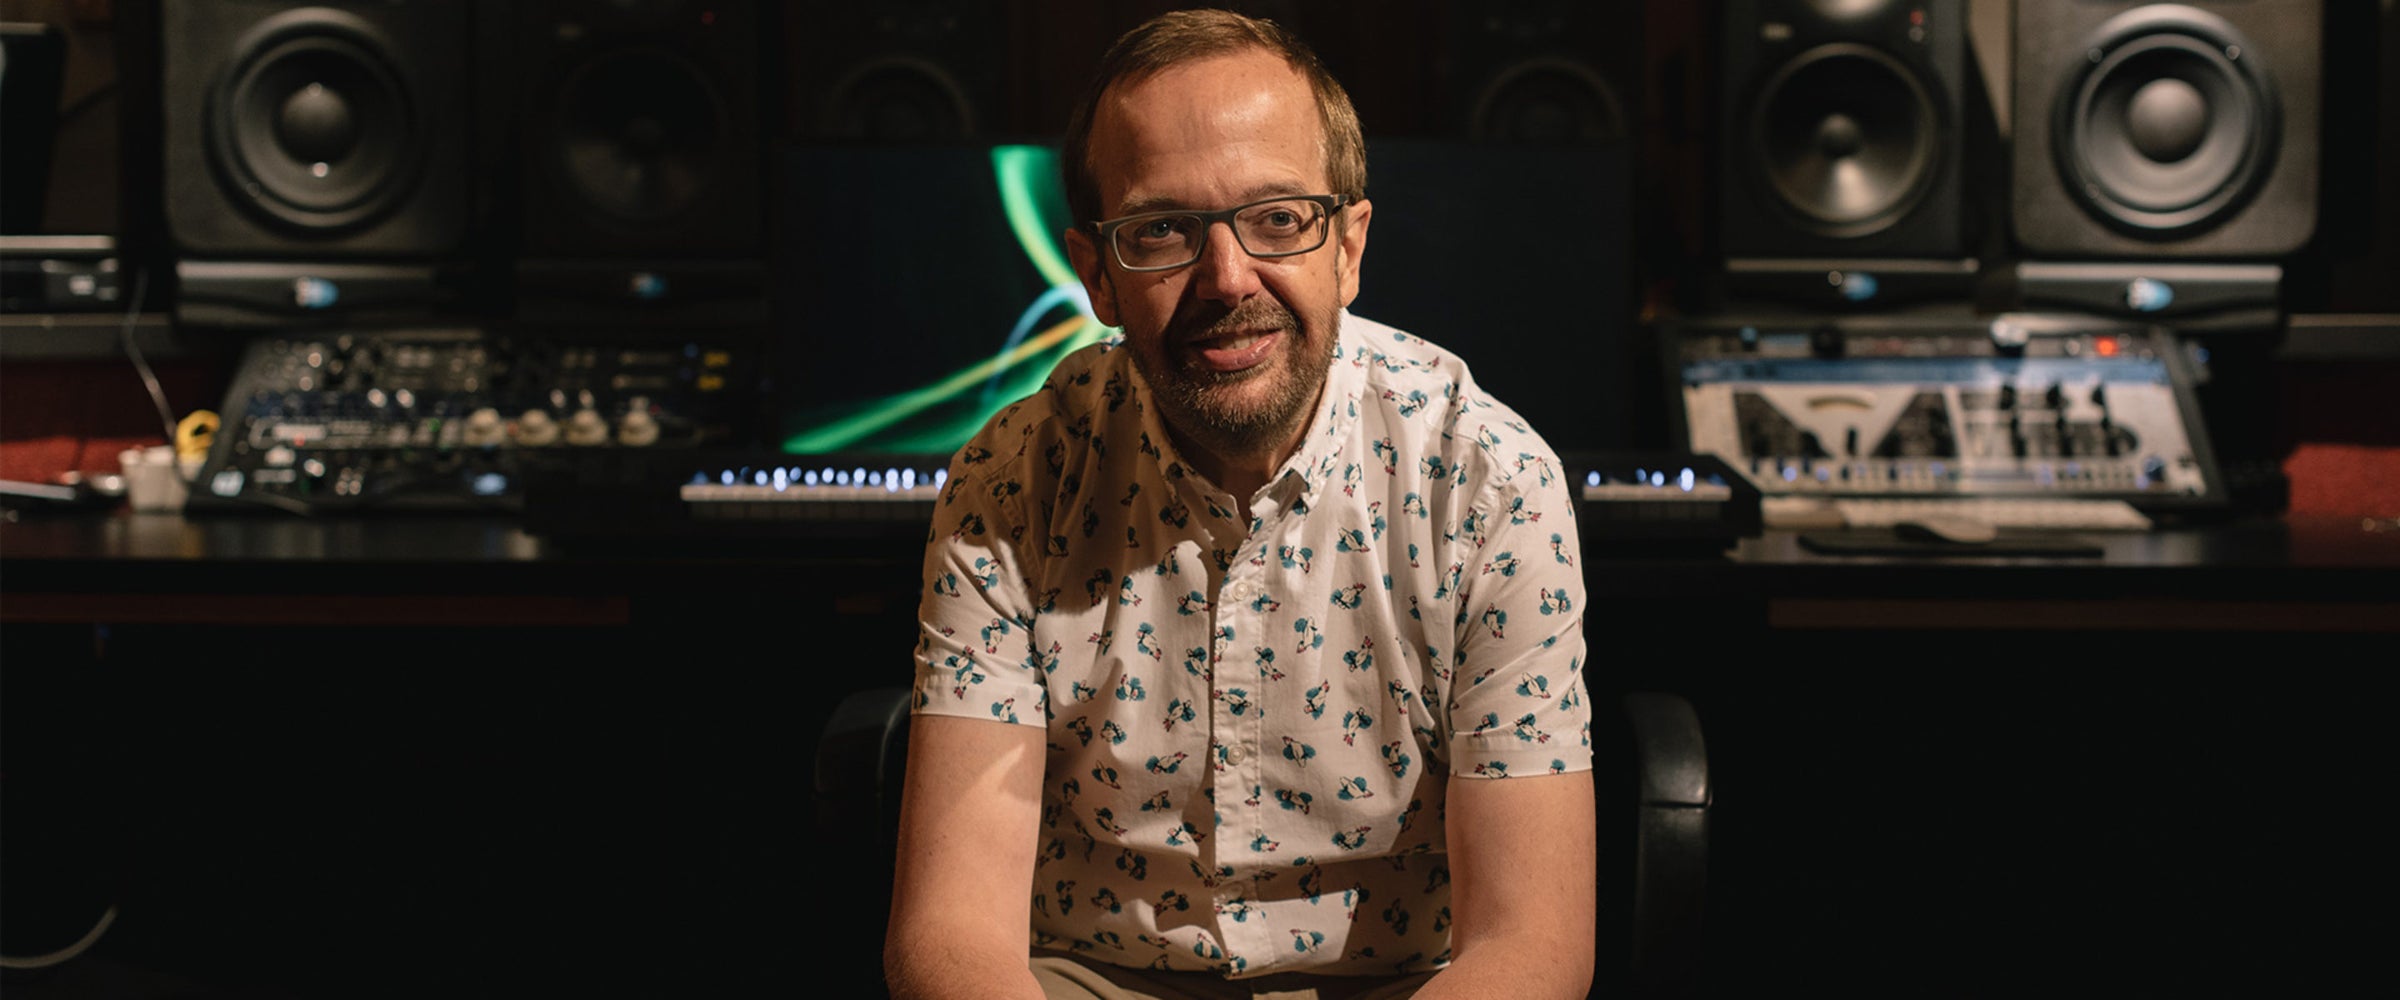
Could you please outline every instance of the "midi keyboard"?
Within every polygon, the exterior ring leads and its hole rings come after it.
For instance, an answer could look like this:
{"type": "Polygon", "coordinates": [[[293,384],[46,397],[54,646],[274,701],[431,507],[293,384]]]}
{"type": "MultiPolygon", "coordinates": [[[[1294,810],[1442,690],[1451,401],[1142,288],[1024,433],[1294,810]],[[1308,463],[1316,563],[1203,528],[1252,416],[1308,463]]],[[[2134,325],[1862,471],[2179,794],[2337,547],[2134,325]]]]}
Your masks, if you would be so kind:
{"type": "Polygon", "coordinates": [[[845,456],[840,463],[761,453],[651,453],[611,456],[562,470],[528,485],[525,512],[528,532],[562,541],[578,539],[759,542],[782,538],[811,540],[922,538],[946,475],[947,456],[845,456]]]}

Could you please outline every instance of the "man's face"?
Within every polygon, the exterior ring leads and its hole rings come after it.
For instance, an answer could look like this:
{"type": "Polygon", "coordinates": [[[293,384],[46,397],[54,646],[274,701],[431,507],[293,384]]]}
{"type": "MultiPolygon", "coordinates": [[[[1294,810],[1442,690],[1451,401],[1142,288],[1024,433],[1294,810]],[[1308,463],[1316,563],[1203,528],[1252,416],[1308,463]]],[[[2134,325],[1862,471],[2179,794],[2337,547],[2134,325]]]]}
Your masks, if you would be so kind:
{"type": "MultiPolygon", "coordinates": [[[[1264,259],[1249,256],[1226,225],[1214,225],[1197,262],[1163,272],[1127,272],[1083,230],[1068,234],[1069,249],[1101,322],[1122,327],[1137,367],[1155,393],[1169,426],[1220,454],[1282,453],[1302,433],[1328,370],[1339,312],[1354,299],[1371,205],[1345,207],[1325,246],[1304,255],[1264,259]]],[[[1095,117],[1089,154],[1105,218],[1172,209],[1223,209],[1282,194],[1330,194],[1317,111],[1305,78],[1277,57],[1255,50],[1176,65],[1139,82],[1112,87],[1095,117]]]]}

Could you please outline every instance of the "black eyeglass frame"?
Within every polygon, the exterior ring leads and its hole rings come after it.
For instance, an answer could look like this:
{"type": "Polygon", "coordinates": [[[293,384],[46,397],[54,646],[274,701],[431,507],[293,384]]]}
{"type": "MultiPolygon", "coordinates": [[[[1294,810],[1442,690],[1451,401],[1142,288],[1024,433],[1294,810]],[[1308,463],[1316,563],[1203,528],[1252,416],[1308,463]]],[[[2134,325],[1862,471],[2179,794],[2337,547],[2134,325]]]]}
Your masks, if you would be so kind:
{"type": "Polygon", "coordinates": [[[1352,201],[1345,194],[1301,195],[1286,193],[1219,210],[1168,210],[1135,214],[1114,219],[1087,223],[1087,227],[1097,242],[1107,247],[1119,266],[1129,272],[1158,272],[1178,269],[1196,263],[1206,251],[1210,234],[1218,222],[1225,223],[1244,252],[1255,258],[1270,259],[1301,255],[1321,249],[1329,239],[1335,214],[1352,201]],[[1317,205],[1325,212],[1319,221],[1319,240],[1303,249],[1263,253],[1252,250],[1243,240],[1235,220],[1239,213],[1263,205],[1286,201],[1307,201],[1317,205]],[[1156,219],[1179,217],[1200,220],[1200,236],[1190,259],[1169,265],[1135,266],[1126,262],[1114,240],[1114,233],[1125,225],[1156,219]]]}

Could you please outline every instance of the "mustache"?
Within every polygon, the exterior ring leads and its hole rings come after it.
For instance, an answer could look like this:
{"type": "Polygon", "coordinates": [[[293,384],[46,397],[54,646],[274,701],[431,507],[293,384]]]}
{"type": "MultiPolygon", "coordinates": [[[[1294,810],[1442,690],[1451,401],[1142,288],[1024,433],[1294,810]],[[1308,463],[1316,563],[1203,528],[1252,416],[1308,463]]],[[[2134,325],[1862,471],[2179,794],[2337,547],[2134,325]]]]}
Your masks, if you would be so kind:
{"type": "Polygon", "coordinates": [[[1182,343],[1250,330],[1293,330],[1298,326],[1291,312],[1269,297],[1256,297],[1232,307],[1216,302],[1189,302],[1172,317],[1164,332],[1167,343],[1182,343]]]}

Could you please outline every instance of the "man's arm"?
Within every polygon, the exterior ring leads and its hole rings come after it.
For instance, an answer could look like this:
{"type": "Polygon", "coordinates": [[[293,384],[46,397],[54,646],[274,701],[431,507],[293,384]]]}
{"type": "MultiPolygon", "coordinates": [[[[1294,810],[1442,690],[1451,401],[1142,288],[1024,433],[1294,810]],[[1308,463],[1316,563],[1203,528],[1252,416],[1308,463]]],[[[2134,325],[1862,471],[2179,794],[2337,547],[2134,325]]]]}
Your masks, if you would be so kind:
{"type": "Polygon", "coordinates": [[[1583,998],[1589,992],[1594,976],[1596,840],[1592,773],[1581,771],[1494,779],[1452,776],[1447,783],[1446,831],[1452,882],[1452,962],[1416,995],[1416,1000],[1468,997],[1583,998]]]}
{"type": "Polygon", "coordinates": [[[973,718],[918,715],[912,721],[899,826],[894,896],[885,954],[886,979],[895,1000],[947,997],[1042,997],[1029,970],[1030,893],[1035,857],[1044,751],[1042,728],[973,718]]]}

